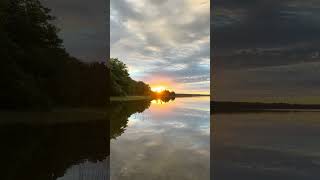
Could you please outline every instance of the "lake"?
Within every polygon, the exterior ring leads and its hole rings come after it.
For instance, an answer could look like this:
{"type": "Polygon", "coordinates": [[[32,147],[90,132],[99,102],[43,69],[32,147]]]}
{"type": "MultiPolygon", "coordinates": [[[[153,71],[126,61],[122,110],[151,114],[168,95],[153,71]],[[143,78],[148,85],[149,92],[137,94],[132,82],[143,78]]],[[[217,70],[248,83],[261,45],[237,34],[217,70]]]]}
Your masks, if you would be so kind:
{"type": "Polygon", "coordinates": [[[320,112],[263,112],[261,113],[244,113],[222,114],[213,114],[211,118],[211,128],[212,172],[214,179],[221,180],[231,180],[235,179],[242,180],[300,180],[304,179],[311,180],[320,180],[320,112]]]}
{"type": "Polygon", "coordinates": [[[114,114],[111,120],[111,129],[112,137],[110,145],[110,168],[111,180],[139,180],[143,179],[164,180],[210,180],[210,106],[209,97],[193,97],[189,98],[177,98],[173,101],[163,102],[159,100],[134,102],[114,103],[114,114]]]}
{"type": "Polygon", "coordinates": [[[3,180],[29,179],[36,180],[48,179],[53,180],[93,179],[98,180],[107,180],[110,174],[112,180],[131,180],[142,179],[203,180],[210,179],[210,157],[211,159],[211,179],[222,180],[232,180],[236,178],[240,180],[299,180],[303,179],[312,180],[320,180],[320,112],[271,112],[249,113],[222,113],[210,115],[209,106],[209,98],[203,97],[193,97],[191,98],[177,98],[173,101],[166,102],[158,101],[133,101],[113,103],[108,112],[102,109],[94,110],[83,109],[46,112],[0,112],[0,140],[3,144],[0,149],[2,155],[1,172],[3,180]],[[111,173],[108,168],[110,158],[111,173]],[[109,139],[111,143],[109,152],[109,139]]]}
{"type": "Polygon", "coordinates": [[[1,172],[1,180],[77,180],[81,179],[90,180],[105,180],[109,178],[108,164],[109,158],[109,123],[107,114],[102,110],[68,110],[52,112],[0,112],[0,140],[2,144],[0,150],[2,162],[0,166],[1,172]]]}

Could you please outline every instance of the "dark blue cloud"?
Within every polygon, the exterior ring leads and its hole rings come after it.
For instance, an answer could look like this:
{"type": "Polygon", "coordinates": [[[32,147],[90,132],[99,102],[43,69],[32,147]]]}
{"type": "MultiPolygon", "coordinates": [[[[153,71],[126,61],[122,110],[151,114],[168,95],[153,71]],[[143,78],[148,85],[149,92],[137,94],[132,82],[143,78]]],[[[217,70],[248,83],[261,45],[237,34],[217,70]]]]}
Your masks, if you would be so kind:
{"type": "Polygon", "coordinates": [[[216,0],[212,17],[211,28],[213,36],[211,50],[213,55],[212,72],[212,90],[215,94],[215,98],[223,100],[242,99],[256,99],[275,96],[280,97],[292,96],[303,97],[308,95],[319,96],[320,88],[317,84],[319,83],[317,75],[314,70],[315,65],[320,63],[320,58],[319,54],[320,50],[320,25],[318,22],[320,18],[320,2],[315,0],[310,1],[296,0],[286,0],[282,1],[268,0],[246,0],[242,1],[230,0],[216,0]]]}
{"type": "Polygon", "coordinates": [[[95,0],[90,2],[83,0],[41,0],[43,4],[52,10],[51,13],[57,18],[55,22],[60,29],[61,30],[59,34],[62,39],[63,39],[65,48],[71,55],[76,57],[82,60],[87,62],[98,61],[105,61],[109,55],[108,41],[109,41],[108,37],[109,32],[108,23],[108,1],[100,0],[95,0]]]}

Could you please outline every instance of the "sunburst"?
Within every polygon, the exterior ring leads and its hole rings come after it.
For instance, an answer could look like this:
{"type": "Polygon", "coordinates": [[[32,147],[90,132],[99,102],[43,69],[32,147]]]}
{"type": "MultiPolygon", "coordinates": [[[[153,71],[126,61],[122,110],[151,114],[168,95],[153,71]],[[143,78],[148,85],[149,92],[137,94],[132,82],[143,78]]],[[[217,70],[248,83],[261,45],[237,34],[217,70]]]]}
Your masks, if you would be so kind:
{"type": "Polygon", "coordinates": [[[151,90],[155,92],[159,93],[167,89],[165,88],[167,87],[161,86],[155,86],[157,87],[152,87],[151,90]]]}

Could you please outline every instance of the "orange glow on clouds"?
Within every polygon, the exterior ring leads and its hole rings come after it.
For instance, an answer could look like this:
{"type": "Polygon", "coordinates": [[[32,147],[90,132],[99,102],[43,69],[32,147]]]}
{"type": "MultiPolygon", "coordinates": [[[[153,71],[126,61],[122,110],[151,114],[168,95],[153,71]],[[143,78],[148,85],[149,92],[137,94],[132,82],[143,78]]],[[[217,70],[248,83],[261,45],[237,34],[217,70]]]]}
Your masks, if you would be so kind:
{"type": "Polygon", "coordinates": [[[156,92],[160,92],[164,90],[174,90],[174,92],[177,88],[177,84],[173,82],[172,82],[171,78],[163,77],[156,76],[158,77],[156,77],[154,76],[144,80],[150,85],[152,91],[156,92]]]}
{"type": "Polygon", "coordinates": [[[163,91],[167,89],[165,86],[155,86],[157,87],[152,87],[151,90],[155,92],[159,92],[158,93],[163,91]]]}
{"type": "Polygon", "coordinates": [[[151,88],[151,90],[158,93],[164,90],[166,90],[173,91],[177,93],[194,94],[209,94],[209,89],[208,91],[202,90],[204,91],[198,90],[191,90],[189,86],[184,83],[181,83],[173,81],[170,77],[157,76],[154,76],[150,77],[143,79],[143,81],[149,84],[151,88]]]}

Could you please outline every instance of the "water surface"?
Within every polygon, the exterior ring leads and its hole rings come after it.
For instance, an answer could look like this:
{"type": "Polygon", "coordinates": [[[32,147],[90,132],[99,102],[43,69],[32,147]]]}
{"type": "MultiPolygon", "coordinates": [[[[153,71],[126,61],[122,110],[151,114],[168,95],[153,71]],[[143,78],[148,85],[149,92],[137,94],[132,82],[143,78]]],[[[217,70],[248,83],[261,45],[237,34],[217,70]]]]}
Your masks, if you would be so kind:
{"type": "Polygon", "coordinates": [[[166,103],[160,101],[127,103],[121,104],[118,111],[119,116],[114,117],[111,124],[112,129],[121,129],[118,134],[111,141],[111,180],[139,180],[143,179],[166,180],[206,180],[210,179],[210,121],[209,98],[205,97],[194,97],[192,98],[177,98],[173,101],[166,103]]]}
{"type": "Polygon", "coordinates": [[[0,112],[0,139],[2,144],[0,151],[2,158],[2,162],[0,166],[1,172],[1,180],[77,180],[81,179],[90,180],[105,180],[109,178],[108,164],[109,156],[109,124],[108,118],[103,111],[98,113],[86,110],[72,111],[67,110],[64,112],[0,112]]]}
{"type": "Polygon", "coordinates": [[[301,180],[320,180],[320,112],[264,112],[262,113],[244,113],[222,114],[213,114],[211,120],[212,128],[211,126],[212,163],[213,177],[218,180],[232,180],[236,177],[240,180],[301,180]]]}

